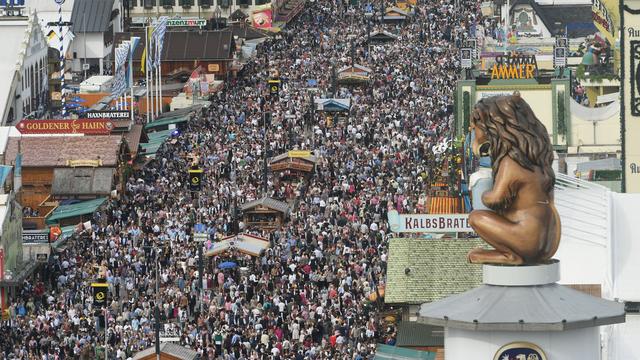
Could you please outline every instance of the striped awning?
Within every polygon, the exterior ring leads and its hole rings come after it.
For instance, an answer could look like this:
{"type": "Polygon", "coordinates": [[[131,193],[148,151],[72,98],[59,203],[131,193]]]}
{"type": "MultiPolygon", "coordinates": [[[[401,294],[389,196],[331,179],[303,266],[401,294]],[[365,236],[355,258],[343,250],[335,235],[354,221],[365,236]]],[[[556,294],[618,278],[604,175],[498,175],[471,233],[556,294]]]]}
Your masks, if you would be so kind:
{"type": "Polygon", "coordinates": [[[429,205],[429,214],[450,214],[461,213],[460,204],[460,199],[457,197],[431,197],[429,205]]]}

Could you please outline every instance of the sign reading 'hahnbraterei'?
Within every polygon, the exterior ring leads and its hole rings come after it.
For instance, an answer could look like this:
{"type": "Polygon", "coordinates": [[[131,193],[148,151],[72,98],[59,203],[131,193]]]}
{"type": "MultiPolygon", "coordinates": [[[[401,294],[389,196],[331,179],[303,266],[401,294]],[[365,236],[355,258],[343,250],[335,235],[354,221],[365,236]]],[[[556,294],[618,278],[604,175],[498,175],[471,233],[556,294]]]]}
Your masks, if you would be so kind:
{"type": "Polygon", "coordinates": [[[128,119],[130,116],[130,112],[127,110],[116,110],[114,111],[90,111],[85,114],[88,119],[128,119]]]}

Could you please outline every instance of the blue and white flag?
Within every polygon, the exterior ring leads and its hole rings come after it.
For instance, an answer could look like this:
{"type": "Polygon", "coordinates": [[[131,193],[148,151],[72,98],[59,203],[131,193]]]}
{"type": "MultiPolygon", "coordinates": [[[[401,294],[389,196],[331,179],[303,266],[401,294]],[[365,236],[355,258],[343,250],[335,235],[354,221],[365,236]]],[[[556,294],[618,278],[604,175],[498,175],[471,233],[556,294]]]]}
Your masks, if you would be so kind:
{"type": "Polygon", "coordinates": [[[161,58],[163,47],[164,37],[167,29],[168,17],[164,16],[159,19],[157,24],[154,29],[152,36],[154,44],[158,44],[155,48],[156,52],[153,60],[153,64],[154,68],[159,66],[161,58]]]}
{"type": "MultiPolygon", "coordinates": [[[[131,37],[130,41],[129,58],[129,70],[126,75],[129,75],[133,70],[133,56],[136,49],[140,41],[140,37],[131,37]]],[[[133,83],[133,76],[130,76],[129,81],[127,82],[129,87],[131,87],[133,83]]]]}
{"type": "Polygon", "coordinates": [[[130,38],[130,59],[132,58],[135,51],[140,41],[140,37],[134,37],[136,36],[130,38]]]}
{"type": "Polygon", "coordinates": [[[114,78],[112,86],[112,96],[119,96],[125,91],[127,87],[126,70],[125,64],[129,55],[130,41],[124,41],[121,45],[116,48],[115,53],[115,69],[114,78]]]}
{"type": "Polygon", "coordinates": [[[116,50],[115,59],[116,67],[116,71],[118,71],[125,64],[129,54],[130,42],[130,41],[126,40],[128,41],[123,41],[123,42],[116,50]]]}

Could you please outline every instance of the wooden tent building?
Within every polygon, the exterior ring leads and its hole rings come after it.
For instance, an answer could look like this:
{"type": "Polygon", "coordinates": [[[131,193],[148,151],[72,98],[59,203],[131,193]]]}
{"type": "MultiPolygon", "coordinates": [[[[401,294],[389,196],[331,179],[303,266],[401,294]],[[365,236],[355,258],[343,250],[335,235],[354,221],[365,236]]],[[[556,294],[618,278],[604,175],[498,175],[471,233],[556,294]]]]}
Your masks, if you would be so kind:
{"type": "Polygon", "coordinates": [[[243,203],[240,208],[243,214],[243,220],[247,227],[257,227],[263,229],[273,229],[280,228],[289,214],[289,204],[269,197],[263,197],[263,198],[243,203]]]}
{"type": "Polygon", "coordinates": [[[398,7],[389,7],[385,12],[383,18],[382,16],[382,21],[388,23],[395,23],[402,22],[406,20],[411,16],[411,12],[407,11],[408,8],[404,10],[398,7]]]}
{"type": "Polygon", "coordinates": [[[311,175],[314,171],[318,158],[310,152],[304,151],[289,151],[272,158],[269,165],[272,172],[280,174],[282,178],[286,179],[289,178],[302,178],[311,175]]]}
{"type": "Polygon", "coordinates": [[[346,84],[360,84],[368,82],[373,71],[372,69],[358,64],[354,64],[354,65],[343,68],[338,71],[337,79],[339,83],[346,84]]]}
{"type": "Polygon", "coordinates": [[[393,41],[398,40],[399,36],[385,30],[381,30],[383,31],[376,31],[370,34],[368,38],[371,43],[384,43],[393,41]]]}

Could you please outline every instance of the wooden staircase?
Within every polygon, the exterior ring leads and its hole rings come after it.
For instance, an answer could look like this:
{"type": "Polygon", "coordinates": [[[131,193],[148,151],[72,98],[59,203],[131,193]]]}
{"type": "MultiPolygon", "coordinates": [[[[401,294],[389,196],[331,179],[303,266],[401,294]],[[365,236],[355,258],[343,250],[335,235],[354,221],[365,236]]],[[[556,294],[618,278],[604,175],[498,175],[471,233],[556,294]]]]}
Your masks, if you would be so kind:
{"type": "Polygon", "coordinates": [[[282,0],[275,10],[274,21],[287,23],[292,20],[295,16],[299,14],[304,7],[306,0],[282,0]]]}

